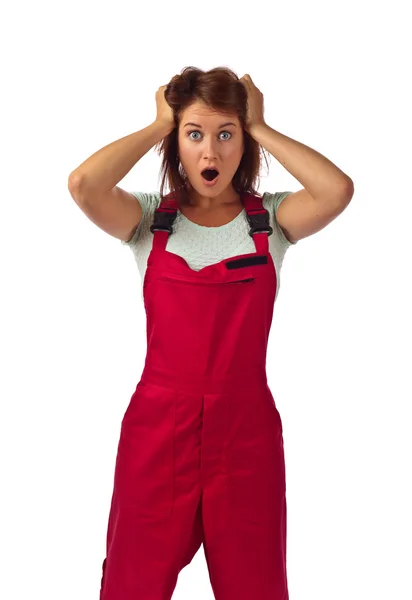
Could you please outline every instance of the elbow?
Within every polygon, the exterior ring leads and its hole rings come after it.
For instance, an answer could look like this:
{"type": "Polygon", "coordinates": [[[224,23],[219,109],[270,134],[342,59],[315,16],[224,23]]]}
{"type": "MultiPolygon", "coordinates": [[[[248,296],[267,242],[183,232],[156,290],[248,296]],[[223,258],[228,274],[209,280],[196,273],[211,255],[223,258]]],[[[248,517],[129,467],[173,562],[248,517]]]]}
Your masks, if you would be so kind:
{"type": "Polygon", "coordinates": [[[353,182],[349,177],[342,186],[341,188],[340,195],[340,202],[346,205],[350,202],[354,194],[354,184],[353,182]]]}
{"type": "Polygon", "coordinates": [[[82,184],[82,177],[78,174],[75,173],[77,172],[73,172],[69,175],[68,180],[68,189],[72,197],[76,200],[80,199],[82,184]]]}
{"type": "Polygon", "coordinates": [[[349,198],[349,200],[353,197],[354,193],[354,183],[352,179],[348,178],[348,180],[345,187],[346,193],[349,198]]]}

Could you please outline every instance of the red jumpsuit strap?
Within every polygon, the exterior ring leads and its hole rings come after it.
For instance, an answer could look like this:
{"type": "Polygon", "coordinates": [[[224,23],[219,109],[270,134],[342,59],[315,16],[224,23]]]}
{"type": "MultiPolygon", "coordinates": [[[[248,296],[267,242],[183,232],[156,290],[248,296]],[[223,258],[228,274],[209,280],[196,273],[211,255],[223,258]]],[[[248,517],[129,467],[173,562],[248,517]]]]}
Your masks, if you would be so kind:
{"type": "Polygon", "coordinates": [[[261,197],[246,193],[243,197],[243,202],[247,213],[247,217],[250,227],[249,233],[254,241],[257,253],[260,254],[267,254],[269,250],[268,236],[272,234],[273,230],[270,224],[269,215],[268,211],[264,208],[261,197]]]}
{"type": "Polygon", "coordinates": [[[173,233],[173,223],[177,216],[178,204],[174,195],[171,193],[164,197],[163,196],[159,207],[155,210],[153,223],[150,228],[150,232],[154,233],[153,245],[153,249],[157,251],[162,251],[166,249],[166,247],[169,235],[173,233]]]}

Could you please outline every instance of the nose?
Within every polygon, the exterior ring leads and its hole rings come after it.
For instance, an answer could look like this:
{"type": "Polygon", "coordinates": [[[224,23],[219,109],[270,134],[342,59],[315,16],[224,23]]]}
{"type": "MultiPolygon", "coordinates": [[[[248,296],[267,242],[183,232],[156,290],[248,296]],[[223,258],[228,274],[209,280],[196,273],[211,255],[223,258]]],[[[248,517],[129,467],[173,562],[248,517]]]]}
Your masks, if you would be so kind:
{"type": "Polygon", "coordinates": [[[217,153],[216,147],[216,143],[213,139],[209,138],[205,140],[203,148],[203,152],[204,158],[210,161],[216,159],[217,153]]]}
{"type": "Polygon", "coordinates": [[[217,147],[219,142],[216,139],[214,135],[205,135],[203,141],[202,147],[203,153],[204,158],[208,160],[214,160],[217,155],[217,147]]]}

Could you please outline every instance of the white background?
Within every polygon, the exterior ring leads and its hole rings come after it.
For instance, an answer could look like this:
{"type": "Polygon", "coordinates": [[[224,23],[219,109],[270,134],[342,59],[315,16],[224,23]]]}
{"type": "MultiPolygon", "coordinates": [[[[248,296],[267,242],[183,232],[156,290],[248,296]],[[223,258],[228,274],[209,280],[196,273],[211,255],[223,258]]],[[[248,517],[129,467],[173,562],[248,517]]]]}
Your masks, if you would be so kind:
{"type": "MultiPolygon", "coordinates": [[[[218,3],[85,3],[24,2],[2,11],[1,188],[1,393],[0,597],[9,600],[97,600],[121,419],[142,371],[145,353],[145,314],[140,298],[140,278],[131,250],[93,224],[75,204],[66,186],[69,173],[99,148],[149,125],[156,117],[155,92],[187,65],[205,69],[228,65],[240,78],[247,72],[264,95],[265,119],[271,127],[321,152],[352,178],[356,190],[349,208],[325,229],[288,249],[281,273],[281,291],[275,306],[267,365],[269,380],[283,422],[287,477],[288,527],[288,580],[291,600],[406,599],[412,598],[411,443],[411,273],[410,110],[410,36],[405,3],[346,2],[218,3]]],[[[202,547],[191,563],[180,574],[173,599],[213,599],[202,547]]],[[[125,190],[149,192],[159,188],[160,157],[151,149],[120,183],[125,190]]],[[[302,189],[302,185],[271,156],[269,174],[264,162],[259,193],[302,189]]]]}

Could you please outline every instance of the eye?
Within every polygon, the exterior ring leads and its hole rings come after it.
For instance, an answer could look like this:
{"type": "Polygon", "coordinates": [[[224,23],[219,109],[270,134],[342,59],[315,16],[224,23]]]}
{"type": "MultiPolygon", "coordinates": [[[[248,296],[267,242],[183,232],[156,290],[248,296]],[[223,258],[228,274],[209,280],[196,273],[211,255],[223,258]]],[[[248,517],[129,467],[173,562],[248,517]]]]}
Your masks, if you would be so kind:
{"type": "MultiPolygon", "coordinates": [[[[201,133],[200,131],[196,130],[192,130],[187,133],[187,136],[189,136],[193,133],[201,133]]],[[[219,133],[222,134],[224,133],[227,134],[231,137],[233,135],[229,132],[227,131],[223,131],[219,133]]],[[[189,138],[193,140],[194,141],[198,141],[196,140],[200,138],[194,139],[196,138],[189,138]]],[[[231,139],[230,138],[226,138],[225,142],[227,139],[231,139]]]]}

